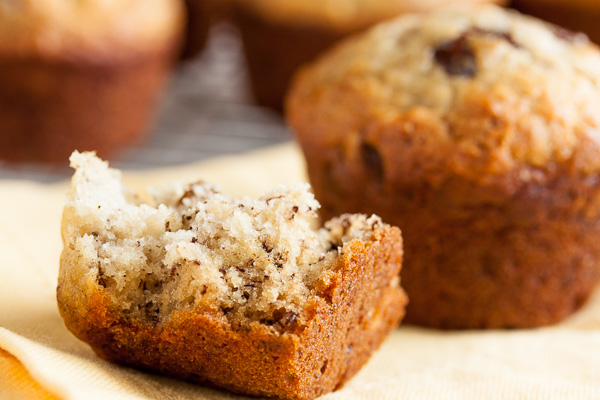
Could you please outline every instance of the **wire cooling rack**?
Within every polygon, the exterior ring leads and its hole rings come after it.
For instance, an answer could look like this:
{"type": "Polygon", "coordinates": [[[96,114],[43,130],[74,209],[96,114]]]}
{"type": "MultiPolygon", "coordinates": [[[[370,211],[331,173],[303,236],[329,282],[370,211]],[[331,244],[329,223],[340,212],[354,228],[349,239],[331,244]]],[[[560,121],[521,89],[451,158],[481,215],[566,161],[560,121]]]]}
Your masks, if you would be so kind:
{"type": "MultiPolygon", "coordinates": [[[[292,140],[292,134],[285,126],[281,116],[269,110],[254,105],[250,94],[240,41],[234,28],[226,24],[214,26],[205,51],[199,58],[182,64],[177,68],[164,96],[154,127],[148,138],[141,145],[125,149],[110,165],[123,169],[142,169],[187,163],[227,154],[236,154],[292,140]]],[[[15,165],[3,164],[0,160],[0,179],[29,179],[41,181],[52,181],[63,179],[72,173],[68,168],[33,165],[15,165]]]]}

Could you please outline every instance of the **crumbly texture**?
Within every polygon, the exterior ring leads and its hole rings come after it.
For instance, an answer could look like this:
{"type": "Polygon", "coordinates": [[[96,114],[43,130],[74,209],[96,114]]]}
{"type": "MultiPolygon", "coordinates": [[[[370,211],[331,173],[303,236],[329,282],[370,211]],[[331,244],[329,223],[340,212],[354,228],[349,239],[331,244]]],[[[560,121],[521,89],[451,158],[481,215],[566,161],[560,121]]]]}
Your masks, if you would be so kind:
{"type": "Polygon", "coordinates": [[[520,11],[554,23],[574,31],[585,32],[595,43],[600,43],[600,25],[597,23],[600,18],[600,3],[594,0],[513,0],[510,5],[520,11]]]}
{"type": "Polygon", "coordinates": [[[245,394],[295,399],[310,399],[339,387],[360,368],[389,331],[403,318],[406,299],[398,277],[402,261],[402,242],[399,230],[386,225],[377,216],[345,215],[327,222],[322,230],[312,228],[319,206],[305,184],[289,187],[279,187],[257,199],[233,199],[207,184],[175,185],[139,194],[122,187],[119,172],[108,168],[107,164],[89,153],[74,153],[70,160],[76,170],[63,214],[62,235],[64,244],[57,292],[59,307],[68,328],[104,358],[222,387],[245,394]]]}
{"type": "Polygon", "coordinates": [[[111,59],[154,50],[158,47],[163,47],[178,37],[183,23],[183,11],[180,1],[164,0],[99,0],[77,1],[51,0],[13,0],[0,2],[0,55],[10,54],[19,57],[42,56],[49,59],[80,58],[88,58],[92,55],[96,58],[111,59]]]}
{"type": "Polygon", "coordinates": [[[405,235],[406,263],[403,277],[411,301],[406,321],[447,328],[528,327],[557,322],[581,306],[600,278],[600,252],[593,243],[600,237],[600,179],[600,113],[600,53],[585,37],[522,15],[491,6],[449,10],[421,16],[405,16],[344,43],[301,72],[288,99],[288,118],[304,150],[311,180],[325,217],[342,212],[374,212],[401,228],[405,235]]]}
{"type": "Polygon", "coordinates": [[[282,111],[284,97],[294,72],[302,65],[310,61],[341,39],[375,24],[403,13],[431,11],[443,6],[457,3],[467,5],[473,5],[483,3],[505,3],[505,0],[466,0],[456,1],[440,0],[410,1],[402,0],[333,0],[319,1],[285,0],[279,1],[261,0],[255,1],[233,0],[233,17],[241,32],[248,64],[253,92],[257,103],[282,111]]]}

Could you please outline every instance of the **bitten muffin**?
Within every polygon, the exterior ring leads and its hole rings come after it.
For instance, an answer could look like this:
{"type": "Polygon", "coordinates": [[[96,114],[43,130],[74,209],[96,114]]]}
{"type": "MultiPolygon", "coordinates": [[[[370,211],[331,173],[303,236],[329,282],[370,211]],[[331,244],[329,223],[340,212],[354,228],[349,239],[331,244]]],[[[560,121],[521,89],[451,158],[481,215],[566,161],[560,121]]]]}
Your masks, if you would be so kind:
{"type": "Polygon", "coordinates": [[[403,13],[428,11],[453,4],[505,3],[505,0],[428,0],[424,1],[414,0],[232,0],[233,18],[241,31],[254,97],[259,104],[278,110],[282,109],[283,99],[293,74],[299,66],[311,60],[340,39],[384,20],[403,13]]]}
{"type": "Polygon", "coordinates": [[[11,161],[64,162],[74,149],[85,150],[97,150],[102,156],[111,156],[120,147],[136,141],[146,132],[152,119],[158,96],[165,82],[172,60],[179,50],[180,37],[183,24],[183,11],[179,1],[163,0],[86,1],[40,0],[0,1],[0,159],[11,161]]]}
{"type": "Polygon", "coordinates": [[[289,98],[289,120],[303,148],[316,197],[322,203],[324,218],[343,212],[373,212],[402,229],[405,242],[404,286],[411,300],[405,321],[441,328],[490,328],[531,327],[559,322],[581,306],[600,279],[600,88],[600,52],[581,35],[564,35],[564,30],[523,15],[491,6],[400,17],[336,48],[300,74],[289,98]]]}
{"type": "Polygon", "coordinates": [[[584,32],[595,42],[600,44],[600,3],[596,0],[513,0],[511,6],[521,11],[565,27],[571,30],[584,32]]]}
{"type": "Polygon", "coordinates": [[[320,231],[312,228],[318,206],[307,184],[277,188],[257,199],[234,199],[205,184],[174,185],[141,197],[122,186],[119,173],[91,154],[74,153],[70,161],[76,170],[63,214],[62,235],[64,244],[57,293],[59,308],[68,328],[104,358],[246,394],[291,399],[310,399],[340,387],[355,374],[403,316],[407,299],[398,279],[402,261],[402,241],[399,229],[385,224],[377,216],[346,215],[330,220],[320,231]]]}

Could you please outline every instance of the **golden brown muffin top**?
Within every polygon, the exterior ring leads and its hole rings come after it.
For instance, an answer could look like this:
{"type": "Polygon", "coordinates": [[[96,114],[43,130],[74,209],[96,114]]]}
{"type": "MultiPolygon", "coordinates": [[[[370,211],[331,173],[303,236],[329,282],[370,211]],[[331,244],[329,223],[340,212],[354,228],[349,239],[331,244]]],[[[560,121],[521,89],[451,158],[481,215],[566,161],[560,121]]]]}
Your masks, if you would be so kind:
{"type": "Polygon", "coordinates": [[[392,17],[401,13],[427,11],[454,4],[505,3],[505,0],[274,0],[233,0],[251,9],[264,17],[276,22],[287,23],[306,23],[323,25],[342,30],[353,30],[371,25],[376,22],[392,17]]]}
{"type": "Polygon", "coordinates": [[[435,158],[454,168],[467,170],[477,163],[487,172],[498,173],[509,171],[521,164],[543,169],[559,162],[585,174],[600,171],[600,63],[600,52],[587,38],[523,15],[493,6],[483,6],[469,9],[454,9],[422,16],[410,15],[380,26],[339,46],[301,74],[290,96],[289,121],[299,132],[300,140],[320,142],[341,136],[346,143],[363,140],[366,132],[376,132],[377,140],[398,143],[400,135],[427,157],[435,158]]]}
{"type": "Polygon", "coordinates": [[[76,57],[82,54],[89,56],[105,56],[112,57],[121,52],[136,53],[160,48],[174,39],[181,29],[182,19],[182,7],[179,0],[2,0],[0,4],[0,54],[15,54],[21,56],[43,55],[49,57],[76,57]]]}

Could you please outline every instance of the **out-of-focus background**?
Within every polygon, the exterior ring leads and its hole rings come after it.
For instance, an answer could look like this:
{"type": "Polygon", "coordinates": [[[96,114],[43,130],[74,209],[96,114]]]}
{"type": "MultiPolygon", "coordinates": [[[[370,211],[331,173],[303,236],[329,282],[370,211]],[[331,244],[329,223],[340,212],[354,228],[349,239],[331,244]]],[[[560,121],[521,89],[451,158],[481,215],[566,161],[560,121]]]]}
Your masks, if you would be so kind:
{"type": "MultiPolygon", "coordinates": [[[[182,62],[176,69],[160,102],[158,113],[148,136],[137,145],[125,146],[111,162],[114,167],[138,170],[162,166],[183,164],[228,154],[240,153],[285,142],[292,139],[292,133],[284,124],[282,114],[254,103],[248,84],[247,73],[239,37],[234,27],[226,22],[214,25],[205,48],[196,58],[182,62]]],[[[9,163],[0,159],[0,179],[31,179],[41,181],[54,181],[68,177],[71,173],[66,159],[64,165],[52,165],[36,163],[9,163]]]]}
{"type": "MultiPolygon", "coordinates": [[[[201,27],[198,31],[188,33],[202,36],[186,60],[174,61],[167,87],[159,96],[159,106],[151,112],[143,132],[136,133],[141,139],[120,144],[110,158],[115,168],[140,169],[188,163],[226,154],[235,154],[293,140],[293,134],[285,125],[281,111],[285,82],[300,60],[309,59],[341,38],[405,11],[403,1],[376,1],[377,7],[365,6],[360,2],[359,17],[341,18],[335,9],[320,11],[315,1],[301,2],[288,1],[270,5],[263,0],[253,2],[242,0],[185,0],[190,15],[200,15],[189,20],[188,26],[201,27]],[[223,4],[231,11],[237,3],[237,17],[223,18],[223,4]],[[219,9],[217,18],[206,15],[211,7],[219,9]],[[204,41],[207,25],[212,25],[208,39],[204,41]],[[379,7],[387,3],[396,5],[379,7]]],[[[11,86],[10,82],[22,80],[29,82],[36,72],[21,60],[11,68],[15,52],[4,54],[0,45],[0,60],[7,64],[11,75],[0,79],[0,179],[31,179],[44,182],[63,179],[71,174],[67,164],[67,151],[51,163],[31,157],[24,160],[6,160],[13,155],[11,146],[22,147],[38,141],[36,135],[53,136],[57,121],[79,113],[76,109],[66,117],[64,107],[46,121],[47,100],[31,106],[37,99],[29,99],[20,107],[20,90],[30,91],[22,97],[33,96],[39,89],[28,84],[11,86]],[[20,124],[18,118],[40,120],[39,126],[51,127],[45,132],[34,123],[20,124]],[[27,110],[22,116],[17,115],[23,107],[27,110]]],[[[600,6],[588,1],[515,0],[512,5],[519,9],[565,25],[570,29],[583,30],[594,39],[598,38],[596,17],[600,17],[600,6]]],[[[35,2],[28,1],[0,3],[0,22],[19,13],[37,15],[44,12],[43,7],[36,9],[35,2]]],[[[69,80],[69,75],[59,75],[55,69],[49,69],[50,80],[69,80]]],[[[10,29],[0,29],[0,42],[10,40],[10,29]]],[[[72,128],[67,134],[86,135],[85,129],[72,128]]],[[[65,104],[58,88],[57,93],[45,94],[65,104]]],[[[506,5],[504,0],[481,0],[506,5]]],[[[49,16],[43,21],[50,25],[54,20],[49,16]]],[[[25,62],[40,56],[34,52],[25,62]]],[[[460,0],[468,5],[473,0],[460,0]]]]}

